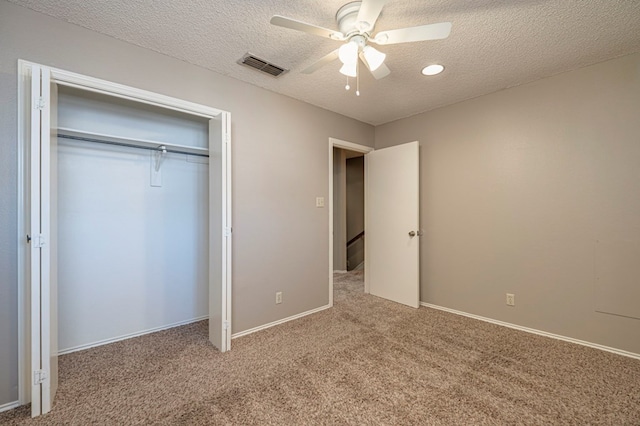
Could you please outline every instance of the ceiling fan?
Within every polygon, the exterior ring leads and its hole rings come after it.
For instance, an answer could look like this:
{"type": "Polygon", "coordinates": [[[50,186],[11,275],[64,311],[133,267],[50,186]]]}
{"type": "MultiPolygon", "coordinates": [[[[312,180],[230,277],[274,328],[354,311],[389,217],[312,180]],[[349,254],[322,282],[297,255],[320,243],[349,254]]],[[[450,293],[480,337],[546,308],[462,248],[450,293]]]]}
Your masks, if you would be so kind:
{"type": "MultiPolygon", "coordinates": [[[[302,73],[310,74],[336,59],[340,59],[342,66],[339,72],[348,77],[358,77],[359,58],[377,80],[390,75],[390,70],[384,63],[386,55],[369,44],[385,45],[420,41],[444,39],[449,36],[451,29],[451,22],[445,22],[379,32],[374,37],[372,34],[377,20],[384,6],[389,0],[362,0],[348,3],[342,6],[336,14],[336,20],[339,31],[332,30],[278,15],[273,16],[270,21],[271,24],[324,37],[344,43],[341,47],[333,51],[302,71],[302,73]]],[[[347,82],[346,90],[350,88],[347,82]]],[[[355,92],[359,96],[359,89],[355,92]]]]}

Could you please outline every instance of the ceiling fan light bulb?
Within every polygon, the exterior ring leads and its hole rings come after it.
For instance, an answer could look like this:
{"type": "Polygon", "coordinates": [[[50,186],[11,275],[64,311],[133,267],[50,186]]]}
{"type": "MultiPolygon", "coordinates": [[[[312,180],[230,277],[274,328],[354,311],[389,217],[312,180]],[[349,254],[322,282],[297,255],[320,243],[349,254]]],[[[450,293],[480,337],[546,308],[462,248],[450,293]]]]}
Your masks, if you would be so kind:
{"type": "Polygon", "coordinates": [[[354,41],[350,41],[342,45],[339,49],[338,55],[341,62],[346,65],[351,64],[355,64],[357,60],[358,56],[358,44],[354,41]]]}
{"type": "Polygon", "coordinates": [[[368,65],[370,70],[374,71],[380,67],[386,58],[386,54],[385,54],[370,46],[364,46],[363,53],[368,65]]]}
{"type": "Polygon", "coordinates": [[[354,64],[344,64],[339,71],[340,73],[349,77],[356,77],[357,73],[356,68],[356,63],[352,63],[354,64]]]}

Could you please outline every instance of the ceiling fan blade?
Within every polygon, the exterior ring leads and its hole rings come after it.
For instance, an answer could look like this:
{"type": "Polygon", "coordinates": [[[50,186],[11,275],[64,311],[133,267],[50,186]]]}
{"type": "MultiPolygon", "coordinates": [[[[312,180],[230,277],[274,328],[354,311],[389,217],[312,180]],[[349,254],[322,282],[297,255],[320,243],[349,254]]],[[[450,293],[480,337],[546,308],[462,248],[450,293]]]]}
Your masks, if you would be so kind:
{"type": "Polygon", "coordinates": [[[274,14],[270,21],[271,24],[315,35],[336,40],[344,40],[345,36],[340,32],[317,26],[293,19],[274,14]]]}
{"type": "Polygon", "coordinates": [[[360,7],[356,20],[356,27],[361,31],[367,32],[372,30],[384,6],[388,0],[363,0],[360,7]]]}
{"type": "Polygon", "coordinates": [[[302,71],[303,74],[310,74],[316,71],[325,65],[329,63],[338,58],[338,48],[336,50],[328,54],[313,64],[302,71]]]}
{"type": "Polygon", "coordinates": [[[419,41],[443,39],[448,37],[450,33],[452,25],[450,22],[441,22],[443,23],[431,24],[407,28],[380,32],[374,38],[370,40],[378,44],[384,45],[419,41]]]}
{"type": "Polygon", "coordinates": [[[361,60],[369,70],[374,77],[374,78],[378,80],[383,78],[389,75],[391,71],[390,70],[383,62],[376,70],[373,71],[371,70],[367,61],[363,53],[359,53],[361,54],[359,56],[361,60]]]}
{"type": "Polygon", "coordinates": [[[383,64],[374,71],[371,71],[371,73],[374,77],[374,78],[378,80],[383,78],[387,76],[391,73],[390,69],[384,64],[383,64]]]}

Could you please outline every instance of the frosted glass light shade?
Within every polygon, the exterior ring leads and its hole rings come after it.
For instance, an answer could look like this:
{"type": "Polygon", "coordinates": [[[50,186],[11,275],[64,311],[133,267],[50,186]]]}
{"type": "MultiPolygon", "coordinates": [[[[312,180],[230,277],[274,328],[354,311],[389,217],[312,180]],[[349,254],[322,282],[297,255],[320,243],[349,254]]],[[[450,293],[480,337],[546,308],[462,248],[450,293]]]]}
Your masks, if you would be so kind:
{"type": "Polygon", "coordinates": [[[364,46],[363,53],[371,71],[374,71],[380,67],[386,58],[386,54],[385,54],[370,46],[364,46]]]}
{"type": "Polygon", "coordinates": [[[342,45],[339,49],[338,55],[340,60],[343,64],[356,64],[358,57],[358,46],[355,41],[351,41],[342,45]]]}
{"type": "Polygon", "coordinates": [[[353,64],[344,64],[339,71],[342,74],[351,77],[356,77],[357,75],[356,63],[351,63],[353,64]]]}

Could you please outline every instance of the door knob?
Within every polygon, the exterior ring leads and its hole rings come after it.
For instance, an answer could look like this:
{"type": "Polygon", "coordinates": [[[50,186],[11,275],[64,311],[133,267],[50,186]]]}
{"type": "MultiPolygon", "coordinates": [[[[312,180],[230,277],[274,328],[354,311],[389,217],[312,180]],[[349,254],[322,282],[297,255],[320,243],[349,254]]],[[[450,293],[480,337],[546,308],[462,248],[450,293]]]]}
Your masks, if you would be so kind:
{"type": "Polygon", "coordinates": [[[408,235],[411,237],[414,237],[416,234],[416,232],[414,231],[410,231],[408,235]]]}

